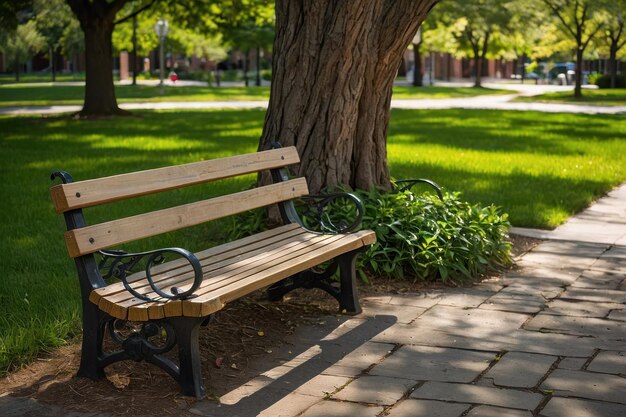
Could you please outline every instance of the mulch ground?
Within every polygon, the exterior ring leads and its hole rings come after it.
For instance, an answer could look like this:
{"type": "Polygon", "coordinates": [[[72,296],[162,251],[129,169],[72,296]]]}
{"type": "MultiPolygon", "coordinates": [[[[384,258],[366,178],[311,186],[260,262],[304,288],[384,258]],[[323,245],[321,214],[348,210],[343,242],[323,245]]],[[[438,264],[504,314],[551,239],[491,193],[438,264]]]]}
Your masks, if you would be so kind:
{"type": "MultiPolygon", "coordinates": [[[[155,415],[155,409],[161,415],[192,416],[186,410],[197,400],[179,395],[177,384],[164,372],[152,365],[127,361],[118,363],[107,367],[107,380],[97,381],[74,377],[80,361],[80,344],[75,342],[42,356],[33,363],[0,380],[0,395],[34,398],[44,403],[53,404],[68,410],[83,412],[98,412],[118,416],[130,415],[134,416],[155,415]]],[[[261,292],[255,293],[229,305],[214,316],[214,320],[201,330],[200,341],[204,381],[208,398],[217,400],[220,396],[241,385],[255,376],[251,371],[258,362],[278,347],[290,343],[290,339],[300,327],[321,325],[328,315],[336,314],[336,302],[328,295],[318,290],[306,291],[297,290],[287,296],[283,302],[271,303],[265,301],[261,292]]],[[[423,291],[435,286],[405,281],[374,279],[372,284],[360,286],[359,292],[362,297],[376,295],[423,291]]],[[[515,257],[535,246],[539,241],[534,239],[512,236],[515,257]]]]}

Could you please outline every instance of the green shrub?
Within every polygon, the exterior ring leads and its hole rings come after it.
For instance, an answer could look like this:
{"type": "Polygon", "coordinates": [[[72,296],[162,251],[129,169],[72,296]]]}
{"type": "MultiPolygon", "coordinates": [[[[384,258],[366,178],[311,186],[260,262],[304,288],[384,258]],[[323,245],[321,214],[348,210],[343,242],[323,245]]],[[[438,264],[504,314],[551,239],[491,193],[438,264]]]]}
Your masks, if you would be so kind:
{"type": "MultiPolygon", "coordinates": [[[[436,195],[426,194],[417,195],[410,191],[396,192],[373,191],[353,191],[363,202],[365,210],[361,229],[370,229],[376,232],[377,242],[359,257],[358,271],[362,279],[367,282],[367,276],[380,276],[456,284],[474,279],[490,270],[509,265],[511,261],[510,244],[506,239],[510,225],[507,214],[501,214],[499,209],[493,205],[483,207],[462,201],[459,193],[444,193],[442,202],[436,195]]],[[[266,229],[263,211],[255,211],[236,216],[226,225],[228,239],[236,239],[266,229]]],[[[354,207],[342,199],[328,206],[324,213],[325,220],[334,224],[351,223],[355,213],[354,207]]],[[[307,206],[305,202],[297,207],[307,227],[314,230],[320,230],[306,210],[307,206]]]]}
{"type": "Polygon", "coordinates": [[[272,79],[272,70],[270,69],[265,69],[261,71],[261,73],[262,79],[266,81],[271,81],[272,79]]]}
{"type": "Polygon", "coordinates": [[[378,274],[400,278],[411,277],[416,280],[450,282],[457,283],[475,278],[491,269],[511,264],[510,251],[511,247],[507,240],[507,233],[510,226],[506,214],[501,214],[499,209],[492,205],[483,207],[462,201],[459,193],[444,193],[442,202],[436,195],[426,194],[416,195],[410,191],[387,193],[375,190],[368,192],[356,192],[366,207],[362,228],[375,230],[378,241],[360,257],[361,265],[378,274]]]}
{"type": "MultiPolygon", "coordinates": [[[[611,79],[610,75],[601,75],[596,78],[592,83],[596,85],[601,89],[610,88],[611,83],[611,79]]],[[[615,82],[615,88],[626,88],[626,76],[622,75],[617,75],[615,82]]]]}

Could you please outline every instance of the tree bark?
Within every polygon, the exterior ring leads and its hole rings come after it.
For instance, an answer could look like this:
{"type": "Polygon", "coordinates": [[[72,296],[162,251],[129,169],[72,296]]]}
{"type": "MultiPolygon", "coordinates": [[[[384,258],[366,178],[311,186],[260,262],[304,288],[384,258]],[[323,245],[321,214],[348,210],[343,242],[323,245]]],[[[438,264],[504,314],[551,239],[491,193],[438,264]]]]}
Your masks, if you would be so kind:
{"type": "Polygon", "coordinates": [[[121,110],[118,106],[115,94],[113,75],[113,59],[112,36],[116,14],[124,4],[126,0],[116,0],[109,2],[102,0],[97,0],[90,2],[86,2],[79,0],[66,0],[79,21],[85,37],[85,57],[86,73],[85,92],[83,108],[79,113],[79,117],[86,117],[118,115],[128,115],[127,111],[121,110]]]}
{"type": "Polygon", "coordinates": [[[313,0],[298,2],[287,0],[276,0],[276,37],[274,45],[273,76],[270,100],[259,149],[266,149],[275,141],[285,146],[296,145],[302,161],[294,173],[307,178],[310,192],[315,194],[325,187],[343,184],[356,188],[367,189],[375,186],[389,189],[390,180],[386,157],[386,138],[393,82],[403,53],[411,41],[418,27],[437,0],[365,0],[354,2],[331,0],[313,0]]]}
{"type": "Polygon", "coordinates": [[[609,61],[610,69],[609,67],[610,81],[610,88],[612,89],[616,88],[617,68],[617,40],[612,40],[610,47],[610,54],[609,61]]]}
{"type": "Polygon", "coordinates": [[[412,85],[420,87],[423,86],[422,68],[420,48],[422,42],[413,44],[414,60],[414,69],[413,76],[412,85]]]}
{"type": "Polygon", "coordinates": [[[579,46],[576,50],[576,62],[575,79],[574,98],[582,98],[582,75],[583,53],[583,48],[579,46]]]}

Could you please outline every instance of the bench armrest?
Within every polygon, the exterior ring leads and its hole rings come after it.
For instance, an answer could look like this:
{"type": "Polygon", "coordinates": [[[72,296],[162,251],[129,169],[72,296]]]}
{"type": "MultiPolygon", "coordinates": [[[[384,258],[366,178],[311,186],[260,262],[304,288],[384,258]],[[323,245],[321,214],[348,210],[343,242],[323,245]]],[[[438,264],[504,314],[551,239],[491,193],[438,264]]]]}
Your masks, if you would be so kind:
{"type": "Polygon", "coordinates": [[[399,192],[403,192],[409,190],[416,184],[420,183],[424,183],[430,186],[434,189],[438,196],[441,201],[443,201],[443,195],[440,186],[431,180],[425,179],[403,179],[401,180],[397,180],[392,182],[392,184],[399,192]]]}
{"type": "Polygon", "coordinates": [[[146,278],[152,290],[161,297],[171,300],[183,300],[193,297],[193,292],[201,285],[203,278],[202,267],[199,261],[195,255],[189,251],[181,248],[164,248],[156,250],[138,253],[129,253],[117,250],[99,251],[102,258],[98,266],[102,273],[104,279],[112,278],[118,278],[123,284],[126,289],[136,298],[147,301],[164,301],[161,299],[154,299],[138,292],[132,288],[128,281],[128,276],[141,261],[146,261],[145,272],[146,278]],[[181,292],[181,289],[175,286],[171,287],[169,293],[158,287],[154,281],[151,270],[154,265],[165,262],[165,255],[169,253],[177,255],[187,260],[192,267],[194,272],[194,279],[190,288],[181,292]]]}
{"type": "Polygon", "coordinates": [[[301,217],[306,225],[308,218],[313,218],[322,232],[339,233],[347,233],[356,231],[360,228],[364,213],[364,207],[361,201],[356,195],[349,193],[335,193],[326,195],[311,195],[299,198],[307,205],[301,217]],[[340,200],[344,200],[354,208],[347,208],[344,202],[342,208],[339,204],[340,200]],[[351,220],[348,216],[353,215],[356,208],[356,217],[351,220]],[[330,213],[334,209],[336,213],[330,213]],[[340,212],[344,208],[344,213],[340,212]]]}

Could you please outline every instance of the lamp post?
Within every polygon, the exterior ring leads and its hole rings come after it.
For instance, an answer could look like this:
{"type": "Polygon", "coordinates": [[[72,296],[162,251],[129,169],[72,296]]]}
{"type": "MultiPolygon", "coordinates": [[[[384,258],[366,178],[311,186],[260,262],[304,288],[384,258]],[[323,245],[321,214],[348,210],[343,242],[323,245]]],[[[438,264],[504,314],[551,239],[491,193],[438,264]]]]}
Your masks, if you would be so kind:
{"type": "Polygon", "coordinates": [[[160,42],[160,52],[159,56],[160,60],[160,83],[161,95],[165,94],[164,93],[164,42],[166,37],[168,33],[169,28],[167,20],[160,18],[156,23],[154,28],[157,36],[160,42]]]}

